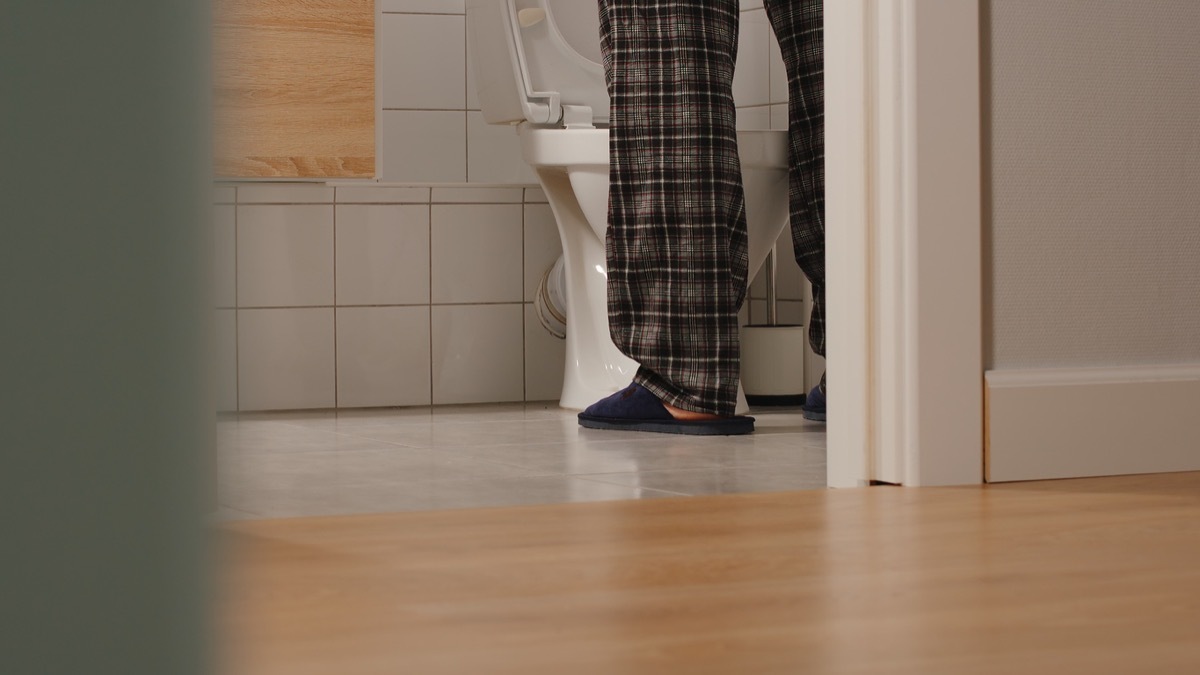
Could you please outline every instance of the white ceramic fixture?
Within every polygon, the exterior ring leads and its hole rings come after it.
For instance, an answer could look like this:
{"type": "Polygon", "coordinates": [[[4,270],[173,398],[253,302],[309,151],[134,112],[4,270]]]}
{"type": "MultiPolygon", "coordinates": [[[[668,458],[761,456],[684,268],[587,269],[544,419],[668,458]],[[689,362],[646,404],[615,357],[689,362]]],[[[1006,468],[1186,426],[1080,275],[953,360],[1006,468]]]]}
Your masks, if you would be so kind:
{"type": "MultiPolygon", "coordinates": [[[[566,299],[566,364],[560,405],[579,410],[629,384],[638,364],[619,352],[609,336],[607,317],[605,239],[609,182],[608,100],[599,42],[599,18],[596,3],[578,0],[467,0],[466,19],[478,96],[487,123],[517,125],[524,160],[533,168],[555,215],[564,253],[558,270],[546,277],[566,286],[550,294],[566,299]]],[[[754,277],[788,220],[787,134],[783,131],[742,131],[737,134],[745,190],[749,248],[749,279],[754,277]]]]}

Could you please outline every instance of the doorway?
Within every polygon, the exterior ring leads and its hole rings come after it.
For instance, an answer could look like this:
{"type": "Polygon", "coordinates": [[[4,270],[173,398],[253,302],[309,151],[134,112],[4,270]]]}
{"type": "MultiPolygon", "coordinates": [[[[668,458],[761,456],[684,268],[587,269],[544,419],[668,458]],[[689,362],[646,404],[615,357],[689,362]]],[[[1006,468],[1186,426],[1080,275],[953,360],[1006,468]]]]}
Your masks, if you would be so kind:
{"type": "Polygon", "coordinates": [[[980,31],[978,2],[924,3],[914,0],[842,0],[826,3],[826,106],[837,114],[827,114],[827,163],[828,357],[838,385],[831,388],[828,455],[830,487],[852,487],[876,481],[908,485],[970,484],[983,481],[980,144],[980,31]]]}

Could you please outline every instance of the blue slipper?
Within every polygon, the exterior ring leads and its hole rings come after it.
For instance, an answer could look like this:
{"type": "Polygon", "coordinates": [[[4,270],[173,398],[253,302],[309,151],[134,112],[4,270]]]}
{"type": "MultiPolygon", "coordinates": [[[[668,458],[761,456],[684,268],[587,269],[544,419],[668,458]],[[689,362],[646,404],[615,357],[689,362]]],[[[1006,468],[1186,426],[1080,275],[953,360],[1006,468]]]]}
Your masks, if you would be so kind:
{"type": "Polygon", "coordinates": [[[711,420],[676,420],[654,394],[639,384],[633,383],[628,387],[595,403],[578,415],[580,425],[587,428],[695,435],[739,435],[752,433],[754,427],[754,418],[746,416],[737,416],[711,420]]]}
{"type": "Polygon", "coordinates": [[[802,411],[803,417],[808,420],[826,422],[826,397],[818,384],[807,396],[802,411]]]}

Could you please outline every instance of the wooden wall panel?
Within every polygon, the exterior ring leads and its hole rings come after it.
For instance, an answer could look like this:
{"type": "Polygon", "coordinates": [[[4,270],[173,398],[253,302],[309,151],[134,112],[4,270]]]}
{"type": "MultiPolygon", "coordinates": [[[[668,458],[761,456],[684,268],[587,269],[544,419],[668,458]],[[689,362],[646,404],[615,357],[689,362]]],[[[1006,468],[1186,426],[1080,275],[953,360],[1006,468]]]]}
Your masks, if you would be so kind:
{"type": "Polygon", "coordinates": [[[214,109],[215,173],[220,177],[373,177],[375,173],[375,0],[214,0],[214,109]]]}

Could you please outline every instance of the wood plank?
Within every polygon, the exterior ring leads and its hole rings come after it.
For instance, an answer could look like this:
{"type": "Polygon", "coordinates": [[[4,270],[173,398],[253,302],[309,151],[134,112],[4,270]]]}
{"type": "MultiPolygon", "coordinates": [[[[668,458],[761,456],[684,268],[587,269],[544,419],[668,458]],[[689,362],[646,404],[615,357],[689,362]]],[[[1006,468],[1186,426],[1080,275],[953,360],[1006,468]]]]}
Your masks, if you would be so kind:
{"type": "Polygon", "coordinates": [[[324,673],[561,673],[584,674],[671,673],[1170,673],[1199,672],[1200,648],[1200,473],[951,488],[884,488],[250,522],[224,524],[221,624],[225,673],[258,675],[324,673]]]}
{"type": "Polygon", "coordinates": [[[375,19],[373,0],[214,0],[214,169],[218,177],[300,177],[305,178],[374,177],[375,171],[375,19]]]}

